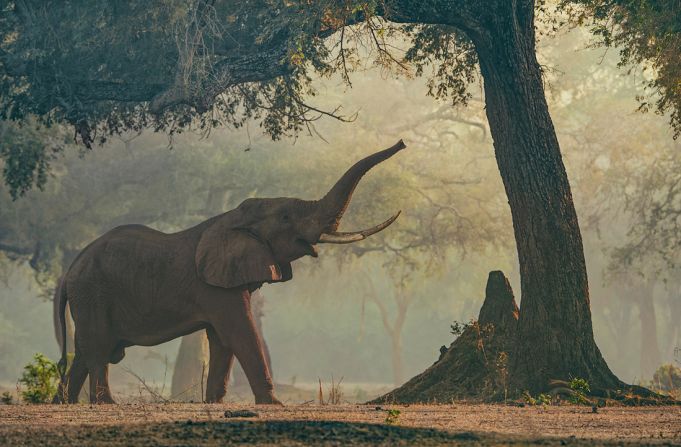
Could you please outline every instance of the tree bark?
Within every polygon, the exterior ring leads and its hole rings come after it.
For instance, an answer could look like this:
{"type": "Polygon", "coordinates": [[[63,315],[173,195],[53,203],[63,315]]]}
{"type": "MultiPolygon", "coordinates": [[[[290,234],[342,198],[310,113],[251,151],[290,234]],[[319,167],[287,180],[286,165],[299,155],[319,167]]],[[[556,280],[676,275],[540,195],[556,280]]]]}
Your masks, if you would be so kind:
{"type": "Polygon", "coordinates": [[[594,341],[590,308],[587,276],[581,236],[570,187],[544,93],[540,67],[536,59],[535,39],[532,12],[519,10],[515,2],[494,2],[495,14],[489,16],[483,33],[471,36],[478,52],[486,100],[486,111],[494,144],[496,159],[508,198],[511,211],[520,267],[522,298],[518,329],[518,339],[511,365],[511,381],[516,390],[545,391],[551,379],[585,378],[594,386],[611,389],[620,383],[608,367],[594,341]]]}

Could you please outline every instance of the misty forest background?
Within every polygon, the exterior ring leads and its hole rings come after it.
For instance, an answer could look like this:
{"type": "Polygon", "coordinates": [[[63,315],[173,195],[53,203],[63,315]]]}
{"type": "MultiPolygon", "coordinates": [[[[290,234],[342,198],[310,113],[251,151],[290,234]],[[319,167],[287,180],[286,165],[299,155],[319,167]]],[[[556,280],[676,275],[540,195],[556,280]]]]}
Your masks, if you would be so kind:
{"type": "MultiPolygon", "coordinates": [[[[236,206],[247,197],[289,196],[310,199],[318,198],[352,162],[403,137],[409,149],[362,180],[341,229],[359,228],[387,218],[395,208],[404,212],[391,229],[357,245],[321,248],[319,259],[304,259],[294,264],[294,281],[262,288],[265,299],[263,325],[276,383],[297,384],[343,377],[345,383],[400,384],[436,361],[440,346],[451,344],[450,324],[475,319],[482,303],[488,271],[501,269],[510,277],[517,299],[521,297],[510,214],[494,155],[479,83],[472,85],[469,107],[453,107],[423,94],[429,88],[423,78],[396,77],[370,65],[346,87],[340,78],[315,79],[317,106],[331,110],[342,103],[345,116],[357,115],[353,124],[326,118],[314,122],[309,134],[272,141],[253,120],[241,128],[212,130],[209,134],[187,132],[171,136],[154,132],[130,133],[89,150],[73,142],[73,129],[0,123],[0,143],[64,149],[64,155],[55,156],[43,190],[32,190],[14,201],[6,184],[0,193],[0,382],[11,389],[34,352],[43,352],[55,360],[59,354],[52,327],[51,291],[66,259],[109,228],[126,223],[142,223],[167,232],[183,229],[236,206]]],[[[618,50],[592,49],[590,32],[579,28],[539,41],[539,58],[544,70],[548,101],[562,148],[584,239],[596,342],[614,373],[627,383],[648,382],[659,364],[681,362],[679,323],[681,316],[681,273],[676,268],[673,250],[681,204],[681,143],[674,139],[666,117],[638,111],[637,97],[648,73],[639,66],[628,72],[618,67],[618,50]]],[[[120,371],[127,367],[150,382],[169,381],[180,339],[157,347],[128,349],[126,359],[112,370],[114,384],[135,381],[120,371]]]]}

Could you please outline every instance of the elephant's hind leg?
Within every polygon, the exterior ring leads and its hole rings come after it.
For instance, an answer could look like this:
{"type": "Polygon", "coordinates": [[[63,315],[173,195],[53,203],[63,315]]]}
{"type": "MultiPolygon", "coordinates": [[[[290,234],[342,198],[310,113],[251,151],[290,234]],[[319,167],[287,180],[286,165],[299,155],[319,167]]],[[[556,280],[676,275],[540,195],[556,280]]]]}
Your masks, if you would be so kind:
{"type": "Polygon", "coordinates": [[[97,365],[90,369],[90,402],[100,404],[114,404],[115,402],[112,397],[108,382],[108,363],[97,365]]]}
{"type": "Polygon", "coordinates": [[[76,354],[71,367],[67,375],[65,387],[68,391],[68,403],[78,403],[79,395],[85,380],[88,374],[88,370],[84,361],[81,355],[76,354]]]}
{"type": "Polygon", "coordinates": [[[209,403],[221,403],[226,393],[227,382],[231,371],[234,359],[233,351],[222,343],[218,336],[213,328],[210,327],[206,329],[208,338],[210,355],[208,376],[207,380],[205,400],[209,403]]]}

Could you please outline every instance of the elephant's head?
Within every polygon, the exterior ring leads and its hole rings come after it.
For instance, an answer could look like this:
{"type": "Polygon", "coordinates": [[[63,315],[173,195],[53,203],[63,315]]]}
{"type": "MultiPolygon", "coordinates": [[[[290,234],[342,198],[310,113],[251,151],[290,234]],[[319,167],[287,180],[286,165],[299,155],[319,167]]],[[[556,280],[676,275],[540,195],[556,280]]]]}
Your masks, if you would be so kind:
{"type": "Polygon", "coordinates": [[[216,218],[204,229],[196,251],[196,265],[200,277],[209,284],[225,288],[240,287],[255,283],[288,281],[292,276],[290,262],[306,255],[317,257],[315,245],[319,243],[347,243],[359,241],[389,226],[398,216],[399,212],[383,223],[365,230],[354,232],[337,232],[340,220],[350,201],[353,192],[362,176],[371,168],[406,147],[401,140],[393,146],[364,158],[351,167],[321,200],[314,201],[286,198],[247,199],[232,212],[216,218]]]}

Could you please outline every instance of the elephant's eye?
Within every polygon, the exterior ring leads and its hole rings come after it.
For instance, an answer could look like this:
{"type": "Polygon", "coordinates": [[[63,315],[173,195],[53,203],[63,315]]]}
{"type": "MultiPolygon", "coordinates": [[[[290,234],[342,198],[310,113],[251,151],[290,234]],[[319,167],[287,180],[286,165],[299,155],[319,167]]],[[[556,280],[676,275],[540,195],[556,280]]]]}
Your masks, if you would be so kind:
{"type": "Polygon", "coordinates": [[[290,218],[288,214],[283,214],[281,218],[283,222],[289,222],[290,220],[290,218]]]}

